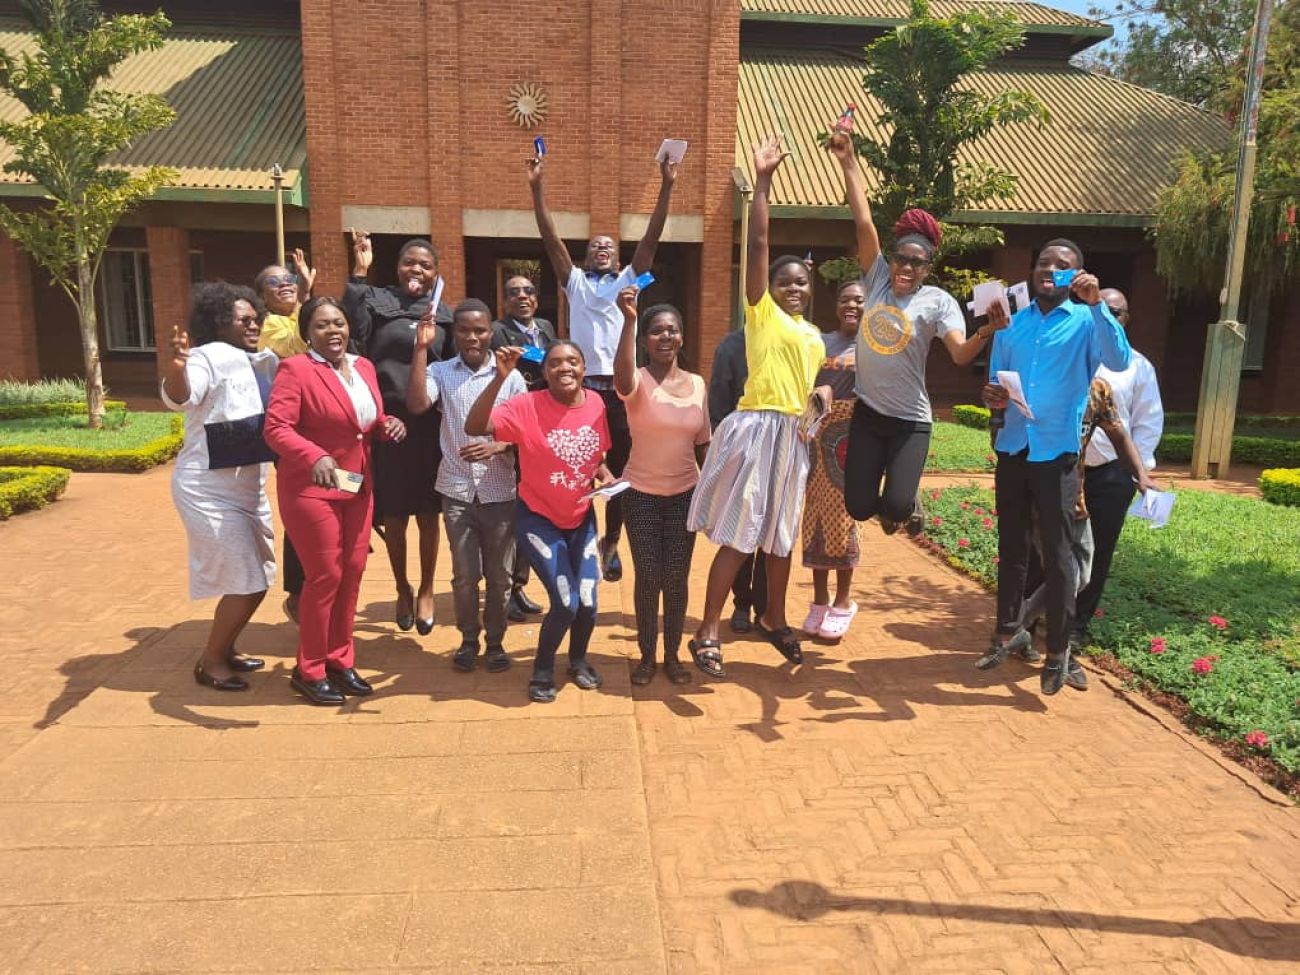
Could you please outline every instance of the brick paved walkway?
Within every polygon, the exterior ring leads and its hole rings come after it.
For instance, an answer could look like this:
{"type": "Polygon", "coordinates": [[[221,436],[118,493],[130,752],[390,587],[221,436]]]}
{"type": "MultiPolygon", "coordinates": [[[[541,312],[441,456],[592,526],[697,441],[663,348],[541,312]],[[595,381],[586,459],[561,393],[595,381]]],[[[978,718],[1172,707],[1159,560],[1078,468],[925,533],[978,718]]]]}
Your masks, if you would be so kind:
{"type": "MultiPolygon", "coordinates": [[[[527,669],[465,677],[449,671],[450,628],[421,640],[393,629],[386,568],[377,556],[362,593],[359,658],[381,693],[337,712],[298,704],[286,686],[295,634],[268,600],[242,644],[273,663],[246,697],[203,691],[188,676],[210,607],[186,601],[183,540],[168,497],[166,470],[140,476],[75,476],[65,501],[0,525],[0,547],[11,582],[0,605],[0,658],[9,692],[0,700],[0,969],[25,972],[106,971],[388,970],[549,972],[1300,971],[1300,812],[1197,743],[1100,686],[1043,701],[1030,667],[979,675],[970,664],[987,631],[988,597],[908,544],[868,528],[858,599],[873,603],[841,645],[816,647],[797,671],[757,641],[728,644],[729,682],[630,689],[623,658],[632,653],[630,585],[607,586],[596,645],[608,684],[596,695],[565,686],[551,708],[523,704],[527,669]]],[[[508,646],[523,661],[537,628],[514,628],[508,646]]],[[[439,617],[451,618],[445,554],[439,570],[439,617]]],[[[791,615],[802,616],[807,587],[792,591],[791,615]]]]}

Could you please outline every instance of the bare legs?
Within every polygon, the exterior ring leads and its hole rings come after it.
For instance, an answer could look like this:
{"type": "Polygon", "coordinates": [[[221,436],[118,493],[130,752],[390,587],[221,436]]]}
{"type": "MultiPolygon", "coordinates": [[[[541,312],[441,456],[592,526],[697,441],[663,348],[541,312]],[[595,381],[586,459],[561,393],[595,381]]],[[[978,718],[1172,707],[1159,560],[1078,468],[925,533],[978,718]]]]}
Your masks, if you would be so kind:
{"type": "Polygon", "coordinates": [[[700,625],[696,632],[696,639],[701,640],[715,640],[719,638],[720,621],[726,600],[730,594],[732,584],[742,564],[746,558],[746,554],[729,547],[719,547],[711,565],[707,581],[706,600],[700,625]]]}
{"type": "MultiPolygon", "coordinates": [[[[838,609],[848,609],[851,601],[851,591],[853,575],[853,568],[841,568],[836,570],[836,589],[834,607],[838,609]]],[[[813,569],[814,589],[814,603],[821,606],[829,604],[829,570],[821,569],[813,569]]]]}
{"type": "Polygon", "coordinates": [[[433,583],[440,529],[436,512],[428,512],[415,515],[419,536],[418,543],[420,566],[419,584],[413,606],[411,600],[412,589],[407,572],[407,544],[406,537],[409,516],[385,517],[383,523],[386,548],[397,592],[397,615],[413,615],[420,619],[431,619],[434,614],[433,583]]]}
{"type": "Polygon", "coordinates": [[[767,589],[768,599],[765,612],[759,621],[768,631],[780,631],[788,626],[785,611],[785,604],[791,567],[791,556],[779,557],[766,552],[764,556],[767,575],[767,589]]]}
{"type": "Polygon", "coordinates": [[[228,663],[228,658],[235,652],[234,647],[235,642],[266,595],[264,591],[248,594],[228,594],[220,598],[215,611],[211,630],[201,661],[203,669],[209,676],[221,680],[235,676],[228,663]]]}

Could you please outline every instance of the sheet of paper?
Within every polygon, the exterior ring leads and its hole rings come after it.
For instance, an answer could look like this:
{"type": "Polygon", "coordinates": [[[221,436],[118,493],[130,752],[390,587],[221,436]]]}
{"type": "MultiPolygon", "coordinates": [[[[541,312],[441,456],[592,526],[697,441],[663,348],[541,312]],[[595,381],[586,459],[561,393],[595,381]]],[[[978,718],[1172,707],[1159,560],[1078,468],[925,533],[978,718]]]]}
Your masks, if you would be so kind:
{"type": "Polygon", "coordinates": [[[596,489],[589,493],[583,496],[583,500],[592,500],[598,497],[602,497],[608,499],[616,496],[631,487],[630,482],[623,480],[617,480],[603,487],[596,489]]]}
{"type": "Polygon", "coordinates": [[[666,159],[674,164],[681,164],[688,147],[688,141],[679,139],[664,139],[656,155],[656,162],[662,162],[666,159]]]}
{"type": "Polygon", "coordinates": [[[1013,314],[1018,311],[1027,307],[1030,303],[1031,298],[1027,281],[1022,281],[1007,289],[1006,293],[1011,303],[1013,314]]]}
{"type": "Polygon", "coordinates": [[[1129,511],[1130,515],[1150,522],[1150,527],[1154,529],[1164,527],[1170,519],[1176,496],[1173,492],[1165,492],[1149,490],[1135,499],[1129,511]]]}
{"type": "Polygon", "coordinates": [[[997,371],[996,376],[998,383],[1006,389],[1012,402],[1026,419],[1033,420],[1035,418],[1026,400],[1019,374],[1014,371],[997,371]]]}
{"type": "Polygon", "coordinates": [[[976,285],[973,292],[973,312],[976,317],[987,315],[991,307],[996,304],[1000,304],[1009,316],[1010,310],[1006,294],[1006,285],[1000,281],[987,281],[976,285]]]}

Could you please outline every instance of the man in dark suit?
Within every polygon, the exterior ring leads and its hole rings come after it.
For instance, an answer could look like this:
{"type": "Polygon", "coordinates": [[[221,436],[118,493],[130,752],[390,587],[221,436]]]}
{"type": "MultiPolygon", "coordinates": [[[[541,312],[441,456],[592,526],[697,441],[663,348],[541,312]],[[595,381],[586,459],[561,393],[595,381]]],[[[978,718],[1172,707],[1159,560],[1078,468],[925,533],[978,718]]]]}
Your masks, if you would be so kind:
{"type": "MultiPolygon", "coordinates": [[[[503,291],[505,313],[501,319],[493,323],[491,346],[493,350],[509,346],[545,348],[557,338],[553,325],[547,320],[534,317],[538,304],[536,284],[524,275],[513,275],[504,282],[503,291]]],[[[523,590],[529,578],[529,569],[526,557],[517,551],[512,576],[512,589],[507,607],[508,617],[512,622],[523,622],[527,614],[541,613],[544,608],[531,600],[523,590]]],[[[530,391],[546,387],[540,364],[520,359],[517,367],[521,372],[530,391]]]]}

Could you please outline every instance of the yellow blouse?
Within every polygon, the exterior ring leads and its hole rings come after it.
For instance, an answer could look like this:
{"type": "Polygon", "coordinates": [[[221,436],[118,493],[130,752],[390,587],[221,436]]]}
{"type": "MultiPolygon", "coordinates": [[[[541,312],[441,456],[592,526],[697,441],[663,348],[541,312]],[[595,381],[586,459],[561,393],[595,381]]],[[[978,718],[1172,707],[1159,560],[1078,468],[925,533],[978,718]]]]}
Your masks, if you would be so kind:
{"type": "Polygon", "coordinates": [[[749,375],[737,409],[744,411],[772,410],[799,416],[806,407],[825,356],[825,347],[819,330],[801,316],[791,316],[777,305],[768,291],[756,305],[745,305],[745,336],[749,375]]]}
{"type": "Polygon", "coordinates": [[[298,325],[298,310],[289,316],[268,313],[264,319],[258,343],[258,351],[270,350],[283,359],[308,351],[307,343],[300,337],[298,325]]]}

